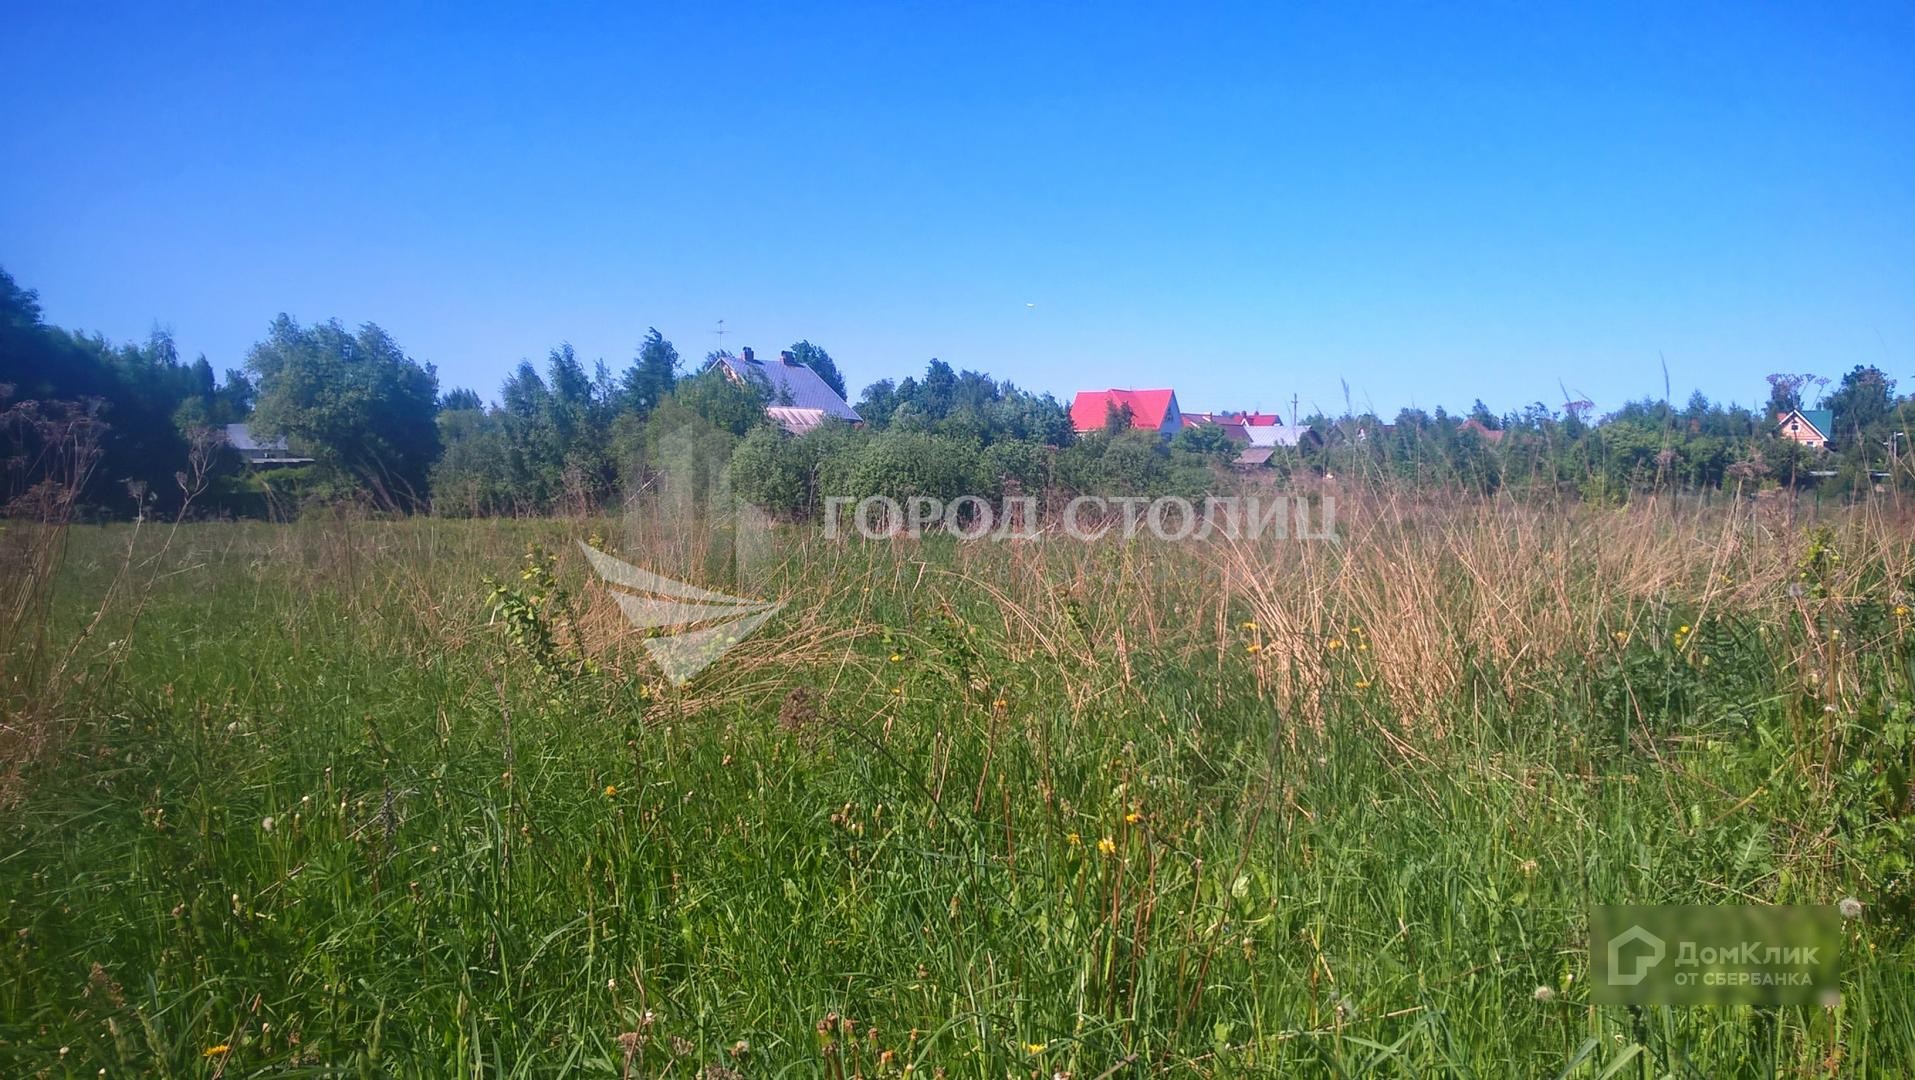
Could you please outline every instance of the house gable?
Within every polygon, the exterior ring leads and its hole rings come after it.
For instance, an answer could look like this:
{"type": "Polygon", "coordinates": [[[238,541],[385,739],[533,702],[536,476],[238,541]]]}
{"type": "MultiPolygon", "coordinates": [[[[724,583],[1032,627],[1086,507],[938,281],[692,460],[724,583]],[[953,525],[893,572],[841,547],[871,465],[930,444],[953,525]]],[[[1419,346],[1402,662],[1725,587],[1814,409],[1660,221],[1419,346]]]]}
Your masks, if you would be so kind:
{"type": "Polygon", "coordinates": [[[1097,391],[1079,391],[1071,404],[1070,413],[1074,429],[1081,434],[1102,429],[1111,410],[1129,407],[1133,429],[1154,431],[1166,437],[1174,435],[1183,425],[1181,412],[1172,389],[1125,390],[1120,388],[1097,391]]]}
{"type": "Polygon", "coordinates": [[[1804,445],[1825,449],[1830,448],[1833,425],[1832,410],[1825,409],[1805,410],[1800,409],[1777,414],[1776,432],[1779,437],[1804,445]]]}

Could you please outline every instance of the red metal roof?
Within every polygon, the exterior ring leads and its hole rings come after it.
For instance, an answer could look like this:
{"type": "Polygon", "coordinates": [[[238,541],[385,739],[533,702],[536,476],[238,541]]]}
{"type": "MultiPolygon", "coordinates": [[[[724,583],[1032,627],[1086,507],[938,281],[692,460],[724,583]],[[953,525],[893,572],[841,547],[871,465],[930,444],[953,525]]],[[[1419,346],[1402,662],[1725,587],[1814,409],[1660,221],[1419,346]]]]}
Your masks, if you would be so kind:
{"type": "Polygon", "coordinates": [[[1133,428],[1156,431],[1160,429],[1174,402],[1174,391],[1169,389],[1132,390],[1111,389],[1100,391],[1079,391],[1075,397],[1070,410],[1074,428],[1081,433],[1101,429],[1111,408],[1130,407],[1133,428]]]}

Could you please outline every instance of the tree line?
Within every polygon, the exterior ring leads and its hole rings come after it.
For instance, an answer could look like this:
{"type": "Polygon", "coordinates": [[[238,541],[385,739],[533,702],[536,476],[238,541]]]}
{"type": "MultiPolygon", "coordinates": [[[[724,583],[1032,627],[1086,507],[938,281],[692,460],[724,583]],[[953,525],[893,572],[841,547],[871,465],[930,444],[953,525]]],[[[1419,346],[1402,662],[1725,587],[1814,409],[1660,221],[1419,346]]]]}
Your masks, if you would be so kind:
{"type": "MultiPolygon", "coordinates": [[[[0,269],[0,432],[7,444],[6,507],[30,515],[56,481],[96,514],[126,516],[191,507],[195,513],[247,515],[350,500],[392,512],[474,516],[596,512],[649,479],[662,435],[696,428],[731,465],[734,490],[781,517],[815,516],[828,497],[1076,494],[1203,494],[1275,477],[1333,478],[1483,492],[1532,491],[1614,503],[1656,489],[1754,489],[1819,484],[1854,493],[1908,482],[1906,429],[1915,406],[1880,369],[1861,364],[1834,383],[1809,375],[1773,375],[1762,411],[1711,402],[1698,392],[1682,405],[1645,398],[1598,418],[1587,401],[1494,414],[1479,402],[1465,414],[1405,409],[1389,420],[1352,410],[1302,418],[1311,435],[1252,473],[1232,466],[1240,448],[1215,427],[1189,427],[1168,441],[1112,415],[1103,429],[1079,434],[1056,398],[933,359],[921,374],[869,384],[854,401],[863,425],[828,422],[795,437],[767,419],[771,388],[729,378],[710,361],[690,367],[663,333],[650,328],[623,369],[582,361],[568,344],[510,370],[491,402],[470,388],[442,388],[434,366],[414,359],[378,325],[302,324],[281,314],[240,365],[217,374],[204,356],[185,362],[165,332],[134,346],[46,325],[36,296],[0,269]],[[249,470],[224,443],[223,425],[244,422],[257,437],[282,437],[307,465],[249,470]],[[1777,437],[1774,415],[1811,403],[1832,410],[1835,448],[1825,453],[1777,437]]],[[[790,354],[848,399],[842,374],[824,347],[800,340],[790,354]]]]}

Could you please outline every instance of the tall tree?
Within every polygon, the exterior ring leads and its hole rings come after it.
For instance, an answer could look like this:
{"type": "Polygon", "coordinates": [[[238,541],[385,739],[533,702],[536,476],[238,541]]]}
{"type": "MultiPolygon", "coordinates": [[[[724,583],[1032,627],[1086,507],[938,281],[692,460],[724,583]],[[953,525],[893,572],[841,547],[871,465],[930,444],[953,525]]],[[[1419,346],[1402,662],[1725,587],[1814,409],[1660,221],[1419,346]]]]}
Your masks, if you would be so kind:
{"type": "Polygon", "coordinates": [[[477,392],[467,388],[455,388],[442,395],[439,406],[440,412],[455,411],[482,411],[485,405],[477,392]]]}
{"type": "Polygon", "coordinates": [[[821,347],[814,345],[807,340],[802,340],[788,348],[794,359],[813,370],[842,398],[848,398],[846,384],[842,375],[829,354],[821,347]]]}
{"type": "Polygon", "coordinates": [[[1828,380],[1809,373],[1794,374],[1788,373],[1777,373],[1767,376],[1770,392],[1767,409],[1771,419],[1806,407],[1804,390],[1812,386],[1819,388],[1826,385],[1828,380]]]}
{"type": "Polygon", "coordinates": [[[412,360],[388,334],[369,322],[353,335],[337,319],[305,328],[283,313],[272,324],[268,338],[253,347],[246,362],[258,381],[258,395],[253,424],[265,434],[285,435],[306,447],[325,465],[357,479],[384,507],[409,509],[423,504],[428,492],[428,472],[441,451],[436,421],[437,379],[433,366],[412,360]]]}
{"type": "Polygon", "coordinates": [[[1893,412],[1895,381],[1875,367],[1858,365],[1842,378],[1836,390],[1827,397],[1826,404],[1833,412],[1835,432],[1828,433],[1834,438],[1853,439],[1870,435],[1893,412]]]}
{"type": "Polygon", "coordinates": [[[644,416],[653,411],[671,392],[678,377],[680,356],[672,344],[654,327],[649,329],[639,348],[635,361],[622,376],[620,384],[621,407],[644,416]]]}
{"type": "Polygon", "coordinates": [[[881,379],[865,388],[856,409],[867,425],[877,428],[887,427],[893,414],[901,402],[898,385],[889,379],[881,379]]]}
{"type": "Polygon", "coordinates": [[[732,379],[721,368],[709,367],[705,371],[679,382],[671,399],[676,406],[714,428],[741,437],[752,429],[767,422],[765,411],[769,398],[763,385],[757,381],[743,382],[732,379]]]}

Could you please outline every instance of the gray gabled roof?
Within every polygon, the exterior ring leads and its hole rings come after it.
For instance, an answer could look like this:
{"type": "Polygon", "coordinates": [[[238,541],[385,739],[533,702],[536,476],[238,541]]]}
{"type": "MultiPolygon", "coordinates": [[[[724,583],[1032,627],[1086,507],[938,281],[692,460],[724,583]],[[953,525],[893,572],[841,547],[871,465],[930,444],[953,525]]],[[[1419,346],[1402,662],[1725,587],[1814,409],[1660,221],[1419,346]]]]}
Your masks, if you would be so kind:
{"type": "Polygon", "coordinates": [[[1312,430],[1304,425],[1255,425],[1245,424],[1244,430],[1253,447],[1295,447],[1312,430]]]}
{"type": "Polygon", "coordinates": [[[228,442],[248,464],[256,466],[309,464],[315,461],[313,457],[294,455],[284,437],[262,438],[253,432],[249,425],[242,423],[224,425],[224,432],[228,442]]]}
{"type": "Polygon", "coordinates": [[[862,417],[810,367],[780,359],[766,361],[753,358],[721,357],[713,362],[722,365],[732,377],[743,380],[753,380],[765,385],[770,395],[769,406],[821,410],[826,416],[857,423],[862,417]]]}

